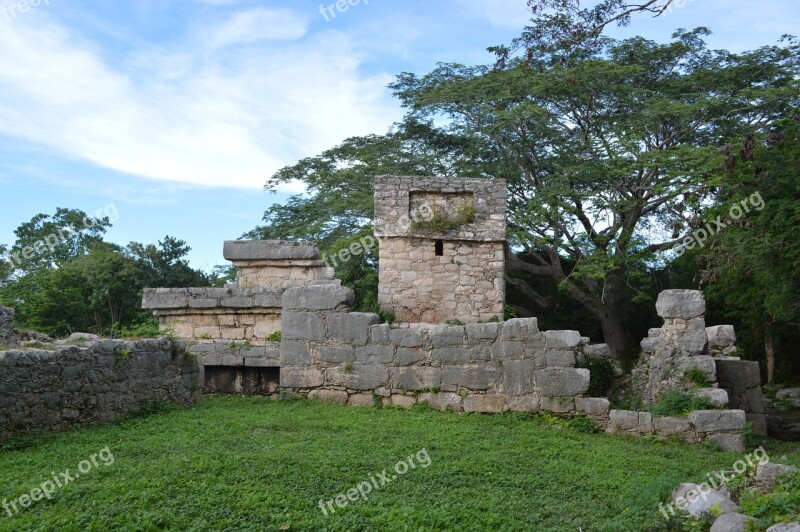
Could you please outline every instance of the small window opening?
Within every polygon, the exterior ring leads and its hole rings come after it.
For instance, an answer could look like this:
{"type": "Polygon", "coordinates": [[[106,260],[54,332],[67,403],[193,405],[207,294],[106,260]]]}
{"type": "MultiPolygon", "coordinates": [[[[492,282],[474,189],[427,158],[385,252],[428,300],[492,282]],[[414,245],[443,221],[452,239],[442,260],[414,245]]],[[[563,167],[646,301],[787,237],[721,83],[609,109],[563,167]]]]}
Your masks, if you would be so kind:
{"type": "Polygon", "coordinates": [[[443,241],[441,240],[436,240],[435,245],[435,255],[438,256],[443,256],[444,254],[444,248],[443,241]]]}

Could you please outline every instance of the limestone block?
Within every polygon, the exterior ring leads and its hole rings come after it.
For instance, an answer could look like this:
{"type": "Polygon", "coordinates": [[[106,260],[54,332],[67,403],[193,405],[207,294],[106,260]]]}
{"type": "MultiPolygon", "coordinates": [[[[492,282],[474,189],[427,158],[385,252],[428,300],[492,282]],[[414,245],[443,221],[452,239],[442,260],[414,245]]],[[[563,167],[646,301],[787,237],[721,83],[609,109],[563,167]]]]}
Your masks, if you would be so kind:
{"type": "Polygon", "coordinates": [[[610,403],[608,399],[602,398],[575,397],[575,407],[578,412],[582,412],[588,416],[595,417],[604,417],[609,415],[610,409],[610,403]]]}
{"type": "Polygon", "coordinates": [[[374,325],[371,327],[370,338],[370,343],[382,345],[386,345],[390,343],[390,334],[391,328],[390,324],[386,323],[384,324],[374,325]]]}
{"type": "Polygon", "coordinates": [[[392,406],[398,406],[406,410],[410,408],[417,402],[416,398],[412,396],[408,396],[404,395],[394,394],[389,399],[392,406]]]}
{"type": "Polygon", "coordinates": [[[708,342],[705,329],[698,329],[696,330],[689,330],[676,335],[674,341],[677,348],[683,352],[689,354],[700,354],[706,352],[708,342]]]}
{"type": "Polygon", "coordinates": [[[507,401],[509,410],[515,412],[529,412],[534,413],[539,411],[540,398],[533,396],[522,396],[518,397],[508,397],[507,401]]]}
{"type": "Polygon", "coordinates": [[[329,338],[339,343],[360,346],[368,344],[371,327],[380,323],[380,318],[377,314],[365,313],[361,313],[329,312],[326,318],[329,338]]]}
{"type": "Polygon", "coordinates": [[[471,341],[488,340],[496,340],[499,334],[501,325],[500,323],[485,323],[481,324],[466,324],[466,331],[467,339],[471,341]]]}
{"type": "Polygon", "coordinates": [[[382,366],[353,364],[351,368],[337,367],[328,369],[326,375],[328,384],[339,386],[344,386],[353,390],[372,390],[376,388],[388,385],[389,377],[389,372],[387,368],[382,366]]]}
{"type": "Polygon", "coordinates": [[[315,388],[324,385],[324,373],[319,369],[311,367],[281,367],[280,372],[280,381],[281,387],[288,388],[315,388]]]}
{"type": "Polygon", "coordinates": [[[718,433],[714,434],[710,434],[706,437],[706,441],[710,441],[717,444],[722,451],[734,453],[743,453],[746,449],[745,435],[741,434],[718,433]]]}
{"type": "Polygon", "coordinates": [[[442,347],[463,346],[465,339],[465,327],[456,325],[444,325],[430,328],[428,332],[430,340],[430,344],[433,348],[442,347]]]}
{"type": "Polygon", "coordinates": [[[470,395],[464,399],[463,407],[465,412],[496,413],[504,412],[507,408],[505,395],[470,395]]]}
{"type": "Polygon", "coordinates": [[[283,340],[280,345],[280,362],[281,366],[306,366],[311,365],[312,361],[311,355],[309,350],[308,343],[304,341],[283,340]]]}
{"type": "Polygon", "coordinates": [[[235,261],[272,260],[288,259],[311,260],[320,259],[320,252],[315,245],[308,243],[301,243],[272,240],[259,240],[255,241],[225,241],[223,255],[226,260],[235,261]]]}
{"type": "Polygon", "coordinates": [[[414,391],[426,389],[431,389],[440,387],[442,380],[442,369],[436,367],[416,366],[411,367],[391,368],[391,379],[393,387],[409,391],[414,391]]]}
{"type": "Polygon", "coordinates": [[[710,532],[747,532],[747,523],[756,521],[753,517],[737,513],[727,513],[720,516],[715,520],[710,529],[710,532]]]}
{"type": "Polygon", "coordinates": [[[705,300],[702,292],[693,290],[664,290],[659,295],[656,304],[656,309],[659,316],[663,318],[676,318],[687,319],[700,317],[704,315],[705,311],[705,300]]]}
{"type": "Polygon", "coordinates": [[[312,348],[312,353],[314,358],[319,361],[327,363],[339,364],[340,363],[351,363],[355,361],[355,348],[348,346],[314,345],[312,348]]]}
{"type": "Polygon", "coordinates": [[[427,393],[419,394],[418,401],[421,402],[427,402],[431,408],[438,410],[450,410],[454,412],[459,412],[463,410],[463,400],[458,394],[445,392],[437,393],[432,393],[427,393]]]}
{"type": "Polygon", "coordinates": [[[393,346],[387,345],[377,345],[369,344],[362,347],[357,347],[355,351],[355,361],[362,364],[389,364],[393,363],[395,351],[393,346]]]}
{"type": "Polygon", "coordinates": [[[395,353],[395,366],[408,366],[425,361],[426,357],[426,353],[420,348],[405,348],[399,347],[395,353]]]}
{"type": "Polygon", "coordinates": [[[756,469],[756,481],[763,490],[770,491],[774,489],[779,479],[786,476],[799,473],[800,469],[788,465],[769,462],[760,462],[756,469]]]}
{"type": "Polygon", "coordinates": [[[539,401],[539,410],[547,412],[565,414],[575,412],[575,400],[571,397],[541,397],[539,401]]]}
{"type": "Polygon", "coordinates": [[[442,373],[442,384],[455,385],[474,390],[486,390],[495,388],[502,376],[502,373],[498,366],[491,364],[471,364],[467,365],[454,365],[444,366],[442,373]]]}
{"type": "Polygon", "coordinates": [[[503,340],[527,341],[528,337],[539,332],[538,326],[538,322],[536,318],[516,318],[505,321],[502,325],[502,331],[500,337],[503,340]]]}
{"type": "Polygon", "coordinates": [[[549,349],[575,348],[579,346],[581,337],[579,331],[558,330],[544,331],[545,339],[545,346],[549,349]]]}
{"type": "Polygon", "coordinates": [[[652,418],[655,434],[660,436],[683,435],[692,431],[692,425],[686,418],[667,416],[653,416],[652,418]]]}
{"type": "Polygon", "coordinates": [[[349,397],[348,404],[352,406],[367,407],[371,407],[375,405],[375,399],[372,394],[366,393],[361,393],[359,394],[351,394],[349,397]]]}
{"type": "Polygon", "coordinates": [[[716,506],[723,512],[728,513],[734,511],[737,507],[728,496],[716,490],[710,489],[704,486],[690,483],[681,484],[672,494],[671,502],[680,508],[685,508],[685,511],[694,516],[700,515],[704,513],[710,513],[712,509],[716,506]]]}
{"type": "Polygon", "coordinates": [[[469,362],[471,357],[470,350],[462,345],[458,347],[434,347],[431,352],[431,361],[435,363],[446,364],[469,362]]]}
{"type": "Polygon", "coordinates": [[[547,397],[575,396],[585,394],[589,387],[590,373],[588,369],[566,368],[547,368],[534,371],[535,375],[536,383],[540,396],[547,397]]]}
{"type": "Polygon", "coordinates": [[[400,347],[410,348],[421,347],[423,344],[423,333],[422,329],[414,328],[406,328],[402,329],[395,329],[390,332],[390,336],[392,343],[400,347]]]}
{"type": "Polygon", "coordinates": [[[583,351],[584,355],[588,358],[599,358],[608,359],[612,358],[612,354],[610,348],[607,344],[597,344],[593,345],[588,345],[584,346],[583,351]]]}
{"type": "Polygon", "coordinates": [[[324,284],[301,287],[293,287],[286,289],[283,295],[282,302],[282,307],[284,311],[301,310],[310,310],[314,311],[327,310],[348,309],[353,304],[354,298],[354,294],[352,290],[341,286],[330,284],[324,284]]]}
{"type": "Polygon", "coordinates": [[[327,403],[343,405],[347,404],[348,400],[348,394],[344,391],[321,389],[311,390],[308,396],[309,400],[318,400],[327,403]]]}
{"type": "Polygon", "coordinates": [[[536,368],[533,360],[506,360],[503,365],[503,382],[505,394],[515,396],[521,396],[533,394],[535,390],[535,385],[534,372],[536,368]]]}
{"type": "Polygon", "coordinates": [[[724,389],[714,388],[701,388],[693,391],[693,394],[697,397],[707,400],[714,408],[723,408],[728,406],[729,402],[728,394],[724,389]]]}
{"type": "Polygon", "coordinates": [[[745,411],[739,410],[703,410],[701,411],[695,411],[689,414],[688,418],[698,432],[707,432],[705,433],[724,431],[739,431],[743,429],[746,421],[745,411]]]}
{"type": "Polygon", "coordinates": [[[550,350],[550,349],[545,352],[545,363],[547,367],[574,367],[576,364],[575,352],[568,350],[550,350]]]}
{"type": "Polygon", "coordinates": [[[282,339],[291,340],[300,340],[323,341],[326,337],[326,330],[324,322],[315,313],[309,312],[284,312],[282,319],[282,339]]]}

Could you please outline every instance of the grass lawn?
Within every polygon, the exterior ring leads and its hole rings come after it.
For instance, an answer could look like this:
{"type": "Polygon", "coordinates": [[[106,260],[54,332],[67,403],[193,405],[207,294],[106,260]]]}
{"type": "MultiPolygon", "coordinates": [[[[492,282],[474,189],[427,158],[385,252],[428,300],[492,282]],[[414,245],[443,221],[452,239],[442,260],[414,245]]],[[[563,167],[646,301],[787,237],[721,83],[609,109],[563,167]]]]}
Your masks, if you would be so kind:
{"type": "MultiPolygon", "coordinates": [[[[703,479],[708,471],[732,467],[739,455],[721,453],[702,447],[583,433],[538,416],[514,415],[467,415],[429,411],[339,407],[298,400],[276,401],[264,398],[211,397],[195,408],[171,409],[146,417],[31,439],[28,446],[0,450],[0,499],[15,500],[68,468],[74,476],[80,463],[108,446],[114,460],[110,466],[101,460],[90,471],[12,517],[0,513],[0,530],[574,530],[653,530],[662,521],[657,507],[680,482],[703,479]],[[368,495],[326,517],[318,506],[320,499],[329,500],[375,477],[386,468],[388,478],[395,474],[395,464],[413,454],[416,467],[368,495]]],[[[796,445],[776,449],[797,465],[800,461],[796,445]]]]}

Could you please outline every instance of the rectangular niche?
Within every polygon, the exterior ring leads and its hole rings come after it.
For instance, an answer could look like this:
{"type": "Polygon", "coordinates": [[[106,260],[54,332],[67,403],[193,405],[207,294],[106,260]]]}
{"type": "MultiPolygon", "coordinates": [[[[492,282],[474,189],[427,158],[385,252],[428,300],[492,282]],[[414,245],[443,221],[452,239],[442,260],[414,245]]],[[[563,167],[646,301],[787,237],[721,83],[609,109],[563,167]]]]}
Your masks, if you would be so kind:
{"type": "Polygon", "coordinates": [[[419,191],[410,191],[409,196],[409,217],[416,224],[423,227],[429,222],[435,226],[443,226],[447,229],[454,229],[462,225],[474,223],[475,219],[475,202],[474,193],[470,192],[447,193],[443,192],[419,191]]]}

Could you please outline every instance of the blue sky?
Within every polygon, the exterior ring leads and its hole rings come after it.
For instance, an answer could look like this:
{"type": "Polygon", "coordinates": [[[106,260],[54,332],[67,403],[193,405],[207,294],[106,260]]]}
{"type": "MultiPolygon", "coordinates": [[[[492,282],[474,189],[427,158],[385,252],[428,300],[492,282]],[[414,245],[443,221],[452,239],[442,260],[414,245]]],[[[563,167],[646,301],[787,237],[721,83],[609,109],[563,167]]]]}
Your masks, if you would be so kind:
{"type": "MultiPolygon", "coordinates": [[[[344,12],[320,14],[320,0],[25,0],[36,5],[20,10],[19,0],[0,0],[0,243],[12,244],[14,228],[39,212],[52,213],[58,207],[79,208],[91,213],[113,203],[119,216],[107,239],[123,244],[133,241],[152,243],[168,234],[186,240],[192,248],[192,265],[206,269],[222,262],[222,240],[237,238],[258,224],[267,207],[299,189],[290,186],[274,196],[263,191],[264,182],[274,171],[333,146],[350,136],[385,132],[403,113],[385,86],[401,71],[428,72],[437,62],[486,63],[492,60],[485,47],[509,42],[528,20],[524,0],[361,0],[344,12]]],[[[782,34],[799,32],[800,4],[795,0],[685,0],[662,18],[637,17],[630,28],[611,30],[617,38],[637,34],[664,42],[677,27],[709,26],[715,32],[708,42],[715,48],[742,50],[775,43],[782,34]]]]}

